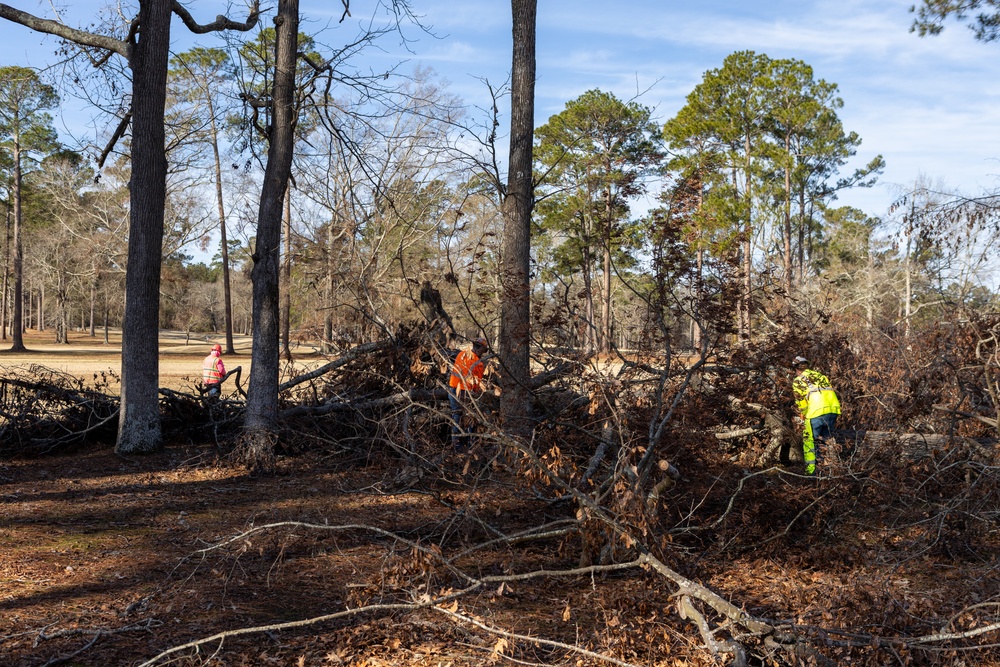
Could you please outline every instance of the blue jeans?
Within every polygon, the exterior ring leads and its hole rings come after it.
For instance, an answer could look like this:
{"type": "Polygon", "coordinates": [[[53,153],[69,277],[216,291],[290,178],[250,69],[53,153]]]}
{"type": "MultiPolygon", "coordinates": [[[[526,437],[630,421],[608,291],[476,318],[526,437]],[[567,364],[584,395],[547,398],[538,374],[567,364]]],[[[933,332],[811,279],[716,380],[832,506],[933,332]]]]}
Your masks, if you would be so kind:
{"type": "Polygon", "coordinates": [[[817,464],[821,462],[822,454],[817,440],[822,441],[832,438],[838,414],[828,413],[806,420],[803,436],[803,455],[807,474],[815,474],[817,464]]]}

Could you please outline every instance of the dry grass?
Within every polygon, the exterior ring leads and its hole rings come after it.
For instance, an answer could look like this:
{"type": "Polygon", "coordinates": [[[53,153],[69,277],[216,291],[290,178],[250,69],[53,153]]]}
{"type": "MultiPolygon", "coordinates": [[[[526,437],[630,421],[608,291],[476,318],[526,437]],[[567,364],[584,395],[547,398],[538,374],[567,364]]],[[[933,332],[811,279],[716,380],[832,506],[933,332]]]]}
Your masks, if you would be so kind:
{"type": "MultiPolygon", "coordinates": [[[[110,331],[108,344],[104,343],[103,331],[98,331],[93,339],[88,332],[71,331],[69,344],[55,344],[53,331],[30,330],[24,334],[24,342],[29,351],[16,353],[9,350],[10,338],[0,353],[0,370],[6,374],[19,367],[38,364],[76,376],[85,380],[108,370],[117,377],[121,370],[121,330],[110,331]]],[[[206,340],[204,336],[187,339],[182,332],[163,331],[160,335],[160,387],[189,392],[201,376],[201,362],[215,342],[224,343],[224,336],[210,337],[206,340]]],[[[239,365],[248,373],[250,364],[250,337],[243,338],[237,345],[237,354],[223,357],[228,367],[239,365]]],[[[121,389],[117,378],[107,388],[115,393],[121,389]]]]}
{"type": "MultiPolygon", "coordinates": [[[[121,368],[121,330],[110,330],[109,341],[106,345],[102,329],[92,338],[87,331],[70,331],[68,344],[55,344],[55,331],[38,331],[32,329],[24,333],[24,342],[28,352],[10,352],[11,339],[0,340],[0,375],[15,373],[17,369],[37,364],[87,380],[103,373],[114,376],[106,390],[117,393],[120,389],[118,378],[121,368]]],[[[178,391],[190,392],[201,377],[201,362],[215,343],[225,344],[224,334],[193,334],[189,339],[183,332],[162,330],[160,334],[159,386],[178,391]]],[[[251,365],[251,338],[247,336],[234,336],[235,355],[223,355],[227,370],[241,365],[243,382],[248,378],[251,365]]],[[[296,371],[324,361],[313,346],[305,345],[293,350],[296,371]]],[[[285,364],[284,373],[294,372],[285,364]]]]}

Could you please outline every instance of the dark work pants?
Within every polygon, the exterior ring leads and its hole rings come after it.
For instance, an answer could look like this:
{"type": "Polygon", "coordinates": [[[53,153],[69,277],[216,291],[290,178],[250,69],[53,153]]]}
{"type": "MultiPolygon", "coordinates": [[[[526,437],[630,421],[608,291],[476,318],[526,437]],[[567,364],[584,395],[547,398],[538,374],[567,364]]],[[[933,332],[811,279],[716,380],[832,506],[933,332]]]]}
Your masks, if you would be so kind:
{"type": "Polygon", "coordinates": [[[461,423],[464,412],[464,408],[460,401],[458,394],[459,390],[453,387],[449,387],[448,390],[449,403],[451,411],[452,420],[451,433],[451,442],[454,449],[459,452],[465,449],[468,443],[468,435],[463,432],[461,423]]]}
{"type": "Polygon", "coordinates": [[[825,445],[828,439],[832,440],[833,434],[838,414],[828,413],[809,419],[804,430],[803,450],[807,474],[814,474],[817,466],[822,459],[821,443],[825,445]]]}

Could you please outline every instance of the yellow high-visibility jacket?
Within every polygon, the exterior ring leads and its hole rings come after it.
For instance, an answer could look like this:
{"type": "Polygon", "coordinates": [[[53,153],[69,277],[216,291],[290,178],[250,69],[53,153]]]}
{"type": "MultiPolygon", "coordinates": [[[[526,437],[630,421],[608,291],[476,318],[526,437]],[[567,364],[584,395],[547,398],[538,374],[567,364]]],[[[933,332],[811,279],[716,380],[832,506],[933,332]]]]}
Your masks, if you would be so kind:
{"type": "Polygon", "coordinates": [[[793,391],[799,411],[806,420],[826,414],[842,414],[839,399],[828,378],[818,371],[806,369],[793,379],[793,391]]]}

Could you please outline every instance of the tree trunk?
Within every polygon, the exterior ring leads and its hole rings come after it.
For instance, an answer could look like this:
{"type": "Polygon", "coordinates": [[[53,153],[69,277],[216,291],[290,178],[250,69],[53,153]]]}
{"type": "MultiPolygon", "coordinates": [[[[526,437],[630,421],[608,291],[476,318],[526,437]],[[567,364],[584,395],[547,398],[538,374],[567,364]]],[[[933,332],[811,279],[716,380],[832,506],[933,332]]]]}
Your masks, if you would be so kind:
{"type": "Polygon", "coordinates": [[[696,208],[698,214],[697,235],[696,270],[694,293],[694,302],[691,308],[692,319],[691,334],[691,347],[696,350],[701,349],[702,331],[700,319],[702,303],[704,296],[704,243],[703,239],[704,233],[700,219],[704,201],[704,186],[701,174],[698,173],[698,190],[696,208]]]}
{"type": "Polygon", "coordinates": [[[98,279],[95,273],[94,279],[91,285],[90,294],[89,325],[89,334],[91,338],[95,337],[96,332],[95,325],[95,313],[97,290],[97,285],[98,279]]]}
{"type": "MultiPolygon", "coordinates": [[[[791,234],[791,168],[787,163],[784,170],[785,184],[785,198],[784,207],[783,238],[784,256],[783,260],[785,297],[786,303],[786,312],[790,313],[793,281],[792,276],[793,272],[791,234]]],[[[790,142],[790,137],[786,136],[785,140],[786,158],[790,160],[792,156],[790,142]]]]}
{"type": "Polygon", "coordinates": [[[58,344],[68,344],[68,330],[70,326],[70,318],[68,298],[66,292],[66,279],[64,275],[60,273],[57,278],[56,295],[56,331],[55,342],[58,344]]]}
{"type": "Polygon", "coordinates": [[[612,306],[611,288],[612,278],[612,248],[613,236],[612,203],[610,187],[605,192],[605,221],[603,257],[603,283],[602,306],[602,331],[600,345],[600,352],[606,354],[610,353],[612,342],[612,306]]]}
{"type": "Polygon", "coordinates": [[[279,0],[275,26],[276,30],[275,57],[276,69],[273,84],[272,101],[274,113],[259,209],[256,246],[253,256],[254,265],[251,274],[253,286],[253,352],[244,425],[244,436],[236,455],[252,470],[265,472],[273,468],[278,399],[279,258],[282,205],[291,170],[293,144],[295,68],[299,17],[298,0],[279,0]]]}
{"type": "Polygon", "coordinates": [[[333,321],[334,305],[335,272],[334,255],[334,246],[335,234],[334,229],[335,217],[331,215],[331,220],[327,228],[327,247],[324,288],[324,305],[325,311],[322,350],[325,354],[332,352],[334,331],[333,321]]]}
{"type": "Polygon", "coordinates": [[[799,190],[799,211],[798,234],[798,280],[800,285],[804,285],[805,247],[805,185],[799,190]]]}
{"type": "Polygon", "coordinates": [[[22,226],[23,215],[22,206],[22,177],[20,148],[18,137],[14,136],[13,141],[12,154],[14,166],[14,178],[13,197],[14,203],[13,252],[13,277],[14,287],[12,321],[11,325],[12,333],[12,351],[25,351],[23,340],[24,323],[23,316],[23,263],[22,226]]]}
{"type": "Polygon", "coordinates": [[[533,205],[532,153],[534,118],[536,0],[512,0],[513,42],[511,102],[511,124],[507,191],[503,204],[504,216],[502,290],[499,356],[502,372],[501,412],[505,428],[511,436],[525,443],[529,442],[532,429],[529,384],[530,377],[530,222],[533,205]]]}
{"type": "Polygon", "coordinates": [[[165,151],[164,118],[172,0],[141,0],[138,19],[141,27],[129,60],[132,76],[132,131],[130,196],[131,200],[126,281],[126,299],[122,330],[121,405],[116,453],[129,454],[157,451],[162,446],[158,394],[158,320],[160,276],[167,166],[165,151]]]}
{"type": "Polygon", "coordinates": [[[224,204],[221,161],[218,143],[218,132],[212,94],[206,94],[210,121],[211,141],[214,159],[217,212],[219,217],[220,240],[224,301],[224,309],[226,348],[226,354],[234,354],[233,330],[228,245],[225,208],[224,204]]]}
{"type": "Polygon", "coordinates": [[[10,297],[8,293],[9,287],[8,283],[10,271],[10,256],[11,210],[9,204],[6,208],[5,223],[5,254],[2,293],[0,297],[0,339],[7,340],[7,333],[9,321],[9,317],[8,302],[10,297]]]}
{"type": "Polygon", "coordinates": [[[751,334],[751,308],[752,286],[752,209],[753,205],[752,198],[750,146],[750,140],[748,136],[745,145],[746,156],[745,175],[745,189],[744,194],[746,201],[746,217],[743,244],[743,260],[742,264],[743,274],[743,281],[741,298],[742,304],[742,320],[740,324],[740,336],[743,342],[749,342],[751,334]]]}
{"type": "Polygon", "coordinates": [[[284,255],[282,265],[282,276],[279,282],[281,294],[281,331],[282,353],[286,361],[291,362],[292,358],[290,348],[290,301],[291,253],[291,208],[290,204],[291,188],[286,188],[284,200],[283,225],[284,235],[284,255]]]}
{"type": "MultiPolygon", "coordinates": [[[[696,269],[695,292],[695,300],[691,310],[692,314],[691,341],[691,347],[696,350],[701,349],[702,337],[702,329],[700,320],[701,312],[701,307],[704,296],[704,250],[699,243],[699,247],[696,253],[696,269]]],[[[699,229],[699,236],[702,234],[699,229]]]]}
{"type": "Polygon", "coordinates": [[[598,331],[596,324],[596,314],[594,305],[593,272],[593,262],[591,258],[589,244],[584,242],[582,251],[583,255],[583,273],[585,300],[585,343],[587,355],[599,351],[598,331]]]}

